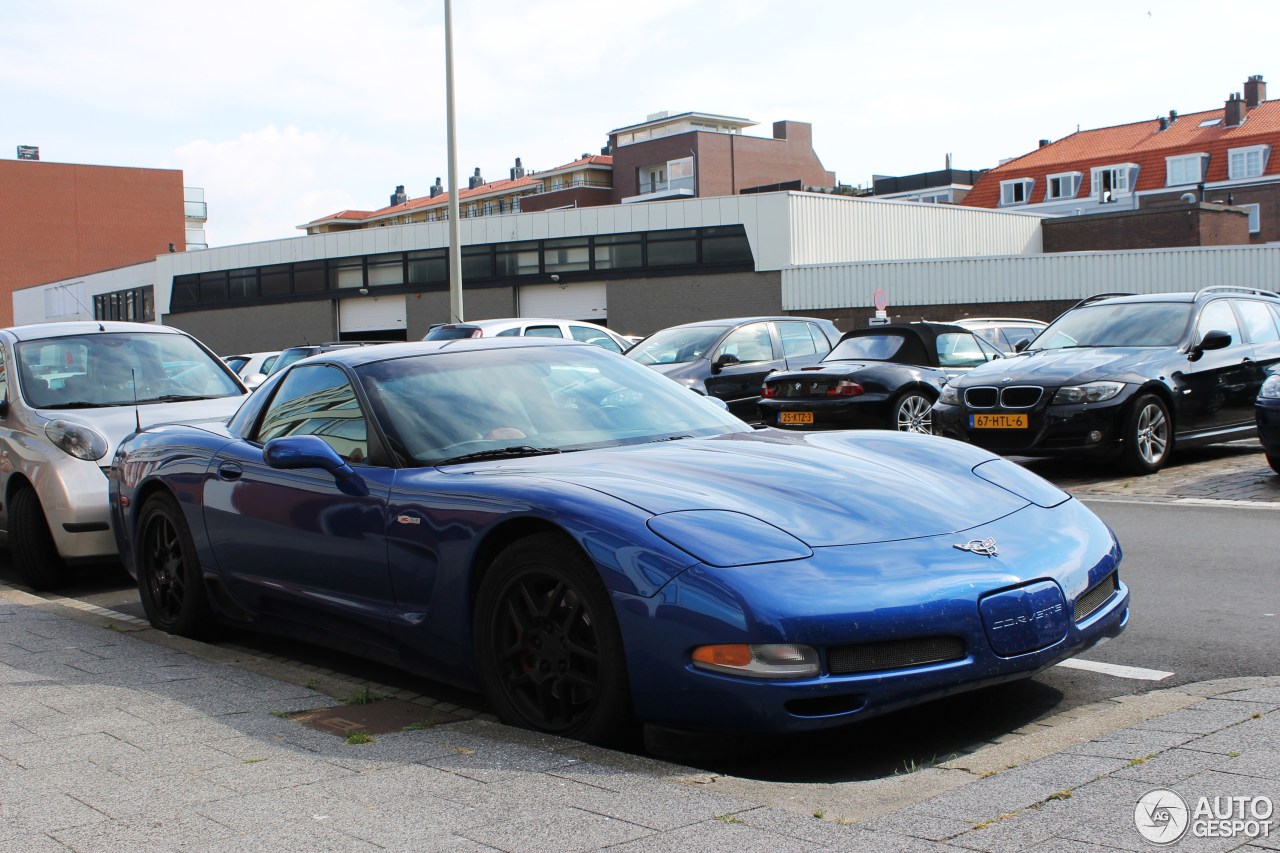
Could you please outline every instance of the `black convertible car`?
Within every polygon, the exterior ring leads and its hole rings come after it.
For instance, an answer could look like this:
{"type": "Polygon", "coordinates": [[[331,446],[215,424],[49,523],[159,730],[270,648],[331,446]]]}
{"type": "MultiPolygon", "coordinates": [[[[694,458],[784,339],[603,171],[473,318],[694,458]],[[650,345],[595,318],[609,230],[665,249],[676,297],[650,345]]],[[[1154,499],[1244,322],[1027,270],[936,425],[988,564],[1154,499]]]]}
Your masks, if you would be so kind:
{"type": "Polygon", "coordinates": [[[815,366],[768,375],[763,384],[758,409],[761,422],[786,429],[821,430],[826,429],[877,428],[926,433],[932,432],[931,409],[943,386],[958,373],[1003,356],[999,351],[967,329],[951,324],[921,322],[853,330],[843,335],[836,347],[815,366]]]}

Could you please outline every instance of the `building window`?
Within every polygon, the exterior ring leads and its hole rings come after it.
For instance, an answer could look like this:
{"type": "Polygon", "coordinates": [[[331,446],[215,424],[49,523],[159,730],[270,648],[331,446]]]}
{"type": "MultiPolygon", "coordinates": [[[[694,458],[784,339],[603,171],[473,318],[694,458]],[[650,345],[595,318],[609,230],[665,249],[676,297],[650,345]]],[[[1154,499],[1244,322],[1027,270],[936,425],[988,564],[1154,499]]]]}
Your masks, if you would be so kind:
{"type": "Polygon", "coordinates": [[[1046,200],[1054,200],[1073,199],[1077,194],[1082,176],[1081,172],[1071,172],[1048,175],[1047,182],[1046,200]]]}
{"type": "Polygon", "coordinates": [[[1261,176],[1265,170],[1269,152],[1270,145],[1257,145],[1248,147],[1229,150],[1228,171],[1228,180],[1236,180],[1261,176]]]}
{"type": "Polygon", "coordinates": [[[1094,195],[1098,202],[1103,204],[1115,201],[1118,197],[1130,195],[1136,180],[1138,169],[1137,164],[1119,164],[1092,169],[1091,177],[1094,195]]]}
{"type": "Polygon", "coordinates": [[[594,237],[593,245],[594,269],[600,270],[639,268],[643,266],[642,236],[638,233],[633,234],[605,235],[594,237]]]}
{"type": "Polygon", "coordinates": [[[1201,153],[1166,158],[1167,170],[1166,186],[1172,187],[1199,183],[1203,178],[1203,167],[1208,155],[1201,153]]]}
{"type": "Polygon", "coordinates": [[[94,296],[94,319],[103,321],[116,320],[138,322],[147,322],[154,321],[154,287],[151,285],[94,296]]]}
{"type": "Polygon", "coordinates": [[[1256,234],[1260,232],[1260,204],[1256,203],[1238,205],[1239,207],[1248,211],[1249,221],[1249,234],[1256,234]]]}
{"type": "Polygon", "coordinates": [[[584,271],[590,270],[590,254],[589,239],[585,237],[575,237],[548,240],[544,241],[544,257],[545,271],[549,273],[584,271]]]}
{"type": "Polygon", "coordinates": [[[1001,206],[1009,206],[1026,204],[1029,200],[1034,183],[1034,179],[1026,178],[1022,178],[1001,182],[1001,206]]]}

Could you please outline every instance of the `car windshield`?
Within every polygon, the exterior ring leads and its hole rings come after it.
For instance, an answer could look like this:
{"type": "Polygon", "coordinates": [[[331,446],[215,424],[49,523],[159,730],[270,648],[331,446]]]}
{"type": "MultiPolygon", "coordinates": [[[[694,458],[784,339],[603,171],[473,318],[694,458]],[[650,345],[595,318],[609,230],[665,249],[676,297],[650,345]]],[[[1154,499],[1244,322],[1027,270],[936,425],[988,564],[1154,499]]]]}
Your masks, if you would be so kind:
{"type": "Polygon", "coordinates": [[[221,363],[186,335],[128,332],[124,333],[97,333],[19,342],[15,348],[24,400],[34,409],[89,408],[232,396],[243,393],[221,363]]]}
{"type": "Polygon", "coordinates": [[[437,327],[430,330],[422,340],[431,341],[461,339],[473,337],[477,330],[475,326],[447,325],[437,327]]]}
{"type": "Polygon", "coordinates": [[[694,326],[669,328],[656,333],[626,352],[627,356],[645,365],[686,363],[697,360],[703,356],[727,330],[725,326],[694,326]]]}
{"type": "Polygon", "coordinates": [[[596,347],[561,346],[437,353],[378,362],[358,368],[358,375],[396,452],[409,464],[430,465],[474,455],[533,454],[751,431],[743,422],[709,400],[652,371],[596,347]]]}
{"type": "Polygon", "coordinates": [[[1119,303],[1090,305],[1068,311],[1038,335],[1030,351],[1075,347],[1151,347],[1176,346],[1181,342],[1191,317],[1192,304],[1180,302],[1149,302],[1145,303],[1119,303]]]}
{"type": "Polygon", "coordinates": [[[279,372],[289,365],[319,351],[320,350],[309,347],[299,347],[285,350],[277,358],[275,362],[271,367],[268,375],[279,372]]]}

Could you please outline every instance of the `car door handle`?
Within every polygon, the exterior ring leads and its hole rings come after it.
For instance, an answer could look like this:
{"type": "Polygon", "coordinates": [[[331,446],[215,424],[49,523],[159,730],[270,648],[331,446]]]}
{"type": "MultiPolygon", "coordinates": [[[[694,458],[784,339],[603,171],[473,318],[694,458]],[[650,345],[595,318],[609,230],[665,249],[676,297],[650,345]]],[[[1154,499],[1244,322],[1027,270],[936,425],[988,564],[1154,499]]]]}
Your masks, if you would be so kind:
{"type": "Polygon", "coordinates": [[[239,479],[243,473],[241,466],[235,463],[229,462],[224,462],[217,468],[217,474],[220,479],[233,481],[239,479]]]}

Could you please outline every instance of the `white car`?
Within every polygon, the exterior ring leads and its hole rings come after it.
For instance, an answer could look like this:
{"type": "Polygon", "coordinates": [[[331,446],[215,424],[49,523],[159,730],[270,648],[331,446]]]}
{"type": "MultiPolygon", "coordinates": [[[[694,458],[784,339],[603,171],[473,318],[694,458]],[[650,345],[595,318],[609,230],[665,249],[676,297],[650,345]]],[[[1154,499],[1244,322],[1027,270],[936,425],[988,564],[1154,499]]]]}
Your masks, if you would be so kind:
{"type": "Polygon", "coordinates": [[[976,335],[1005,353],[1014,353],[1018,342],[1025,340],[1033,340],[1048,324],[1041,321],[1028,319],[992,317],[993,318],[965,318],[946,322],[967,328],[976,335]]]}
{"type": "Polygon", "coordinates": [[[243,401],[248,390],[229,367],[193,337],[178,329],[151,324],[79,321],[0,329],[0,532],[8,543],[15,568],[23,581],[35,589],[54,589],[70,579],[69,563],[114,557],[118,551],[108,521],[107,471],[118,443],[141,426],[174,421],[227,420],[243,401]]]}
{"type": "Polygon", "coordinates": [[[432,328],[423,339],[429,341],[481,337],[524,336],[563,338],[588,342],[616,352],[622,352],[632,346],[632,342],[607,328],[587,322],[549,318],[507,318],[438,325],[432,328]]]}
{"type": "MultiPolygon", "coordinates": [[[[269,373],[273,364],[280,354],[280,351],[247,353],[222,357],[223,361],[227,363],[238,376],[252,389],[257,383],[250,382],[250,378],[260,374],[265,375],[269,373]]],[[[259,378],[258,383],[262,382],[259,378]]]]}

